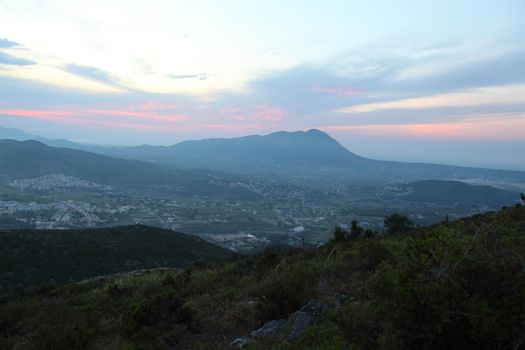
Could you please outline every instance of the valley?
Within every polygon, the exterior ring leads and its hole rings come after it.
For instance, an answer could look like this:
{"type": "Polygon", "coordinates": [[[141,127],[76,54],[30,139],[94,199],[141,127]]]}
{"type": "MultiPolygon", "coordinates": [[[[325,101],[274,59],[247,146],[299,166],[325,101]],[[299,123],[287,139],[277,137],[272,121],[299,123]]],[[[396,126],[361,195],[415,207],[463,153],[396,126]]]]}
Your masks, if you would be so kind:
{"type": "MultiPolygon", "coordinates": [[[[350,192],[333,192],[305,188],[246,181],[238,181],[221,184],[228,187],[242,187],[254,196],[212,196],[188,194],[185,189],[174,185],[126,186],[105,185],[62,175],[50,175],[31,179],[17,180],[4,180],[0,187],[0,227],[10,228],[64,229],[86,227],[102,227],[135,224],[149,225],[198,235],[205,239],[236,251],[243,252],[258,250],[272,244],[299,245],[305,240],[317,244],[325,242],[329,237],[329,231],[335,226],[347,227],[352,219],[358,220],[363,227],[382,231],[384,217],[393,212],[405,212],[417,224],[424,225],[442,221],[447,216],[452,219],[515,204],[518,195],[511,192],[493,189],[499,196],[488,193],[473,201],[462,199],[445,202],[427,193],[419,186],[415,196],[413,188],[406,184],[356,187],[350,192]]],[[[477,187],[465,185],[468,193],[476,192],[477,187]]]]}
{"type": "Polygon", "coordinates": [[[141,224],[197,235],[220,246],[242,253],[257,251],[271,245],[323,244],[334,226],[347,227],[352,220],[358,220],[364,228],[382,231],[384,218],[394,212],[405,213],[417,225],[427,225],[513,205],[518,202],[519,192],[525,190],[525,172],[377,161],[361,157],[349,151],[327,134],[317,129],[303,132],[281,132],[230,139],[210,139],[184,142],[170,147],[139,146],[130,148],[83,145],[61,140],[58,145],[76,148],[53,147],[58,141],[44,140],[0,140],[0,228],[70,229],[88,227],[106,227],[141,224]]]}

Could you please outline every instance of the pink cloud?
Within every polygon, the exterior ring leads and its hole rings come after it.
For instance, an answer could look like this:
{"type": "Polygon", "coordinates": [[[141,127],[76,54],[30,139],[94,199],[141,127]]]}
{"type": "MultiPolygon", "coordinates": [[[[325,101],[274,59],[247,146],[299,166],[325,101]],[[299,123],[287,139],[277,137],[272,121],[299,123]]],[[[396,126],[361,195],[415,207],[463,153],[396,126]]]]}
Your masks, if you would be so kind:
{"type": "Polygon", "coordinates": [[[0,114],[15,116],[37,117],[60,116],[69,116],[74,114],[70,111],[56,110],[40,110],[20,109],[0,109],[0,114]]]}
{"type": "MultiPolygon", "coordinates": [[[[6,115],[11,117],[36,119],[48,122],[73,124],[94,125],[119,128],[146,129],[151,129],[157,126],[147,124],[124,122],[94,119],[85,113],[89,111],[77,110],[73,111],[53,110],[41,110],[19,109],[0,109],[0,115],[6,115]]],[[[181,118],[173,119],[168,119],[173,117],[168,116],[163,118],[163,120],[168,120],[177,121],[181,118]]],[[[120,115],[119,111],[114,111],[116,115],[120,115]]]]}
{"type": "Polygon", "coordinates": [[[235,113],[241,111],[241,108],[239,107],[230,107],[226,108],[223,108],[219,110],[219,114],[221,115],[225,115],[235,113]]]}
{"type": "Polygon", "coordinates": [[[351,88],[337,87],[322,87],[318,84],[313,84],[311,87],[311,92],[319,94],[320,93],[325,94],[329,94],[343,96],[352,96],[361,95],[363,92],[360,90],[351,88]]]}
{"type": "Polygon", "coordinates": [[[166,110],[173,109],[181,107],[181,105],[180,104],[170,103],[164,103],[150,102],[146,102],[144,103],[138,104],[135,109],[142,110],[147,110],[151,111],[156,110],[166,110]]]}
{"type": "Polygon", "coordinates": [[[128,117],[146,119],[160,121],[177,122],[183,120],[188,119],[188,116],[184,115],[162,115],[148,112],[144,112],[128,110],[120,110],[106,109],[102,110],[98,109],[90,109],[85,112],[96,115],[116,116],[123,117],[128,117]]]}
{"type": "Polygon", "coordinates": [[[525,133],[525,118],[505,117],[499,118],[475,119],[461,121],[453,123],[420,123],[399,125],[387,124],[382,125],[326,126],[320,128],[329,132],[340,132],[355,133],[360,135],[383,136],[391,137],[412,138],[447,139],[495,140],[522,140],[525,133]]]}

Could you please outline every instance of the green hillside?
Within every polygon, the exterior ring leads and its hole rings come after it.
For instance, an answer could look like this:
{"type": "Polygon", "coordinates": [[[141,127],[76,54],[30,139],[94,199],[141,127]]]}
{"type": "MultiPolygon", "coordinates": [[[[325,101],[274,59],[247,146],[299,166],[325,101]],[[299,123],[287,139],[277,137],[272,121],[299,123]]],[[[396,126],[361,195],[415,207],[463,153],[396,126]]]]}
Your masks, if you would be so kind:
{"type": "Polygon", "coordinates": [[[379,236],[369,232],[362,236],[333,241],[323,246],[292,250],[269,250],[262,254],[176,270],[158,270],[138,276],[126,276],[25,292],[0,302],[0,348],[36,349],[227,349],[232,347],[252,349],[520,349],[524,347],[525,313],[525,207],[515,207],[454,222],[421,228],[390,236],[379,236]]]}
{"type": "Polygon", "coordinates": [[[179,233],[158,228],[137,225],[120,227],[76,230],[0,230],[0,294],[11,292],[17,288],[55,283],[63,283],[82,280],[87,278],[120,272],[161,267],[179,267],[191,262],[223,259],[233,255],[229,251],[204,241],[194,236],[179,233]]]}

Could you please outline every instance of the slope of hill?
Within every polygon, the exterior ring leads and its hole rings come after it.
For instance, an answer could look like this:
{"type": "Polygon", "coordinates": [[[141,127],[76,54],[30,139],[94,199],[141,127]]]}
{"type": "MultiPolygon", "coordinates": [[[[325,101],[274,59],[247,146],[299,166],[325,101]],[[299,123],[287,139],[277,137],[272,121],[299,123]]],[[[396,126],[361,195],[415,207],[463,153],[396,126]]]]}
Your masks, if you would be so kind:
{"type": "Polygon", "coordinates": [[[89,146],[63,139],[49,139],[38,135],[30,134],[18,129],[0,127],[0,140],[6,140],[27,141],[32,140],[40,142],[53,147],[65,147],[73,149],[83,150],[87,150],[89,146]]]}
{"type": "Polygon", "coordinates": [[[463,182],[457,181],[427,180],[422,180],[405,184],[397,185],[384,195],[383,198],[388,199],[396,199],[408,201],[423,202],[429,202],[447,205],[457,204],[463,206],[477,206],[500,207],[515,203],[518,197],[518,193],[500,189],[490,186],[471,185],[463,182]]]}
{"type": "Polygon", "coordinates": [[[134,270],[159,267],[179,267],[194,261],[225,259],[233,254],[229,251],[214,245],[194,236],[179,233],[158,228],[137,225],[108,228],[75,230],[5,230],[0,232],[0,294],[6,293],[22,287],[77,281],[92,277],[134,270]]]}
{"type": "Polygon", "coordinates": [[[179,270],[161,270],[138,276],[124,276],[27,292],[0,301],[0,346],[4,348],[62,348],[227,349],[232,347],[258,349],[368,349],[473,348],[480,349],[509,348],[520,349],[523,343],[525,286],[523,259],[525,252],[525,207],[515,207],[450,223],[445,223],[385,237],[371,235],[331,242],[322,247],[299,250],[269,250],[263,254],[179,270]]]}
{"type": "Polygon", "coordinates": [[[10,128],[0,127],[0,139],[10,139],[19,141],[34,140],[38,139],[40,137],[35,135],[29,134],[21,130],[10,128]]]}
{"type": "Polygon", "coordinates": [[[62,174],[99,183],[122,186],[129,185],[156,185],[161,184],[181,186],[186,190],[194,194],[232,194],[254,196],[254,194],[240,188],[232,188],[226,185],[222,186],[216,180],[227,176],[210,171],[174,169],[164,166],[133,160],[119,159],[93,153],[65,148],[51,147],[39,142],[30,140],[26,141],[0,140],[0,175],[6,175],[11,179],[33,178],[51,174],[62,174]]]}

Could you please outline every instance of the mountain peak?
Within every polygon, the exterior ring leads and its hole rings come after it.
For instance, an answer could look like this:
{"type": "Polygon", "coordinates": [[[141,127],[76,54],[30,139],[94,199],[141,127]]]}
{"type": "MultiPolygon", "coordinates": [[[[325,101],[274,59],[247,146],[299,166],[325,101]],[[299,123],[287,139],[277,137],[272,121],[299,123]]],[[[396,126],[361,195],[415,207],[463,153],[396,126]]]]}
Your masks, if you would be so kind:
{"type": "Polygon", "coordinates": [[[314,128],[313,128],[306,131],[307,134],[316,135],[324,136],[327,137],[331,137],[328,134],[318,129],[314,128]]]}
{"type": "Polygon", "coordinates": [[[270,134],[264,135],[259,136],[265,138],[269,138],[290,139],[302,139],[311,141],[312,139],[316,139],[316,141],[322,140],[326,140],[335,141],[330,135],[318,129],[310,129],[306,131],[278,131],[270,134]]]}

